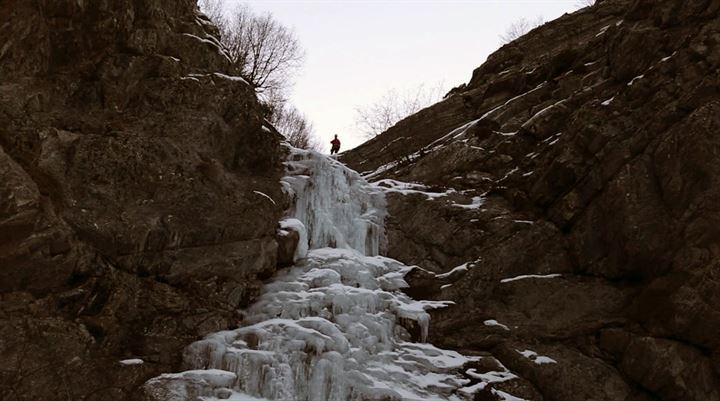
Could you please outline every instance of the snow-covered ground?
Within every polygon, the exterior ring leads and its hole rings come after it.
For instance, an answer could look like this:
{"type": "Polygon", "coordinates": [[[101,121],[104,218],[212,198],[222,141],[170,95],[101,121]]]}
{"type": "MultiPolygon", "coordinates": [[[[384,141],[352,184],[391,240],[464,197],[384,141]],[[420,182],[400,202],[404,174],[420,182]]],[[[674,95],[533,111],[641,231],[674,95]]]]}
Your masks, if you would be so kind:
{"type": "Polygon", "coordinates": [[[480,358],[466,356],[425,343],[430,325],[429,309],[446,307],[450,303],[412,300],[400,290],[408,286],[403,277],[411,268],[395,260],[378,255],[383,242],[383,220],[386,212],[383,192],[337,161],[317,153],[293,149],[287,164],[288,176],[283,179],[287,192],[294,196],[294,205],[280,225],[282,230],[300,230],[302,242],[295,267],[280,272],[265,288],[258,300],[245,311],[241,328],[211,334],[187,347],[182,358],[189,371],[158,376],[145,383],[145,390],[156,400],[307,400],[314,401],[367,400],[469,400],[489,383],[514,379],[508,371],[480,374],[462,367],[480,358]]]}

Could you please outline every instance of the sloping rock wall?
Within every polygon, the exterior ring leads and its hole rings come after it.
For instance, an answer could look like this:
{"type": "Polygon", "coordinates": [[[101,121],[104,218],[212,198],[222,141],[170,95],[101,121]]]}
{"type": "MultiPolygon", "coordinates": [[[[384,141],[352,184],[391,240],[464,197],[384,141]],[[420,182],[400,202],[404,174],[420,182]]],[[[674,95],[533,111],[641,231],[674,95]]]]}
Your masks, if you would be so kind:
{"type": "Polygon", "coordinates": [[[374,177],[421,184],[436,197],[410,191],[389,190],[389,256],[424,268],[413,273],[413,293],[457,302],[457,306],[433,314],[430,340],[444,346],[492,352],[505,365],[533,383],[545,400],[719,400],[720,392],[720,310],[718,306],[720,245],[720,2],[709,0],[607,0],[544,25],[498,51],[474,72],[469,83],[453,90],[447,99],[404,120],[372,140],[342,156],[349,165],[374,177]],[[539,364],[528,350],[556,361],[539,364]],[[468,262],[451,275],[435,277],[468,262]]]}
{"type": "Polygon", "coordinates": [[[282,154],[279,135],[265,127],[253,89],[237,77],[217,44],[217,31],[189,0],[169,3],[155,0],[47,1],[6,0],[0,6],[0,196],[0,400],[124,400],[150,376],[178,370],[183,347],[206,333],[234,327],[239,319],[236,309],[256,296],[261,279],[275,271],[277,249],[275,231],[284,203],[279,183],[282,154]],[[144,364],[120,364],[120,360],[141,358],[144,364]]]}

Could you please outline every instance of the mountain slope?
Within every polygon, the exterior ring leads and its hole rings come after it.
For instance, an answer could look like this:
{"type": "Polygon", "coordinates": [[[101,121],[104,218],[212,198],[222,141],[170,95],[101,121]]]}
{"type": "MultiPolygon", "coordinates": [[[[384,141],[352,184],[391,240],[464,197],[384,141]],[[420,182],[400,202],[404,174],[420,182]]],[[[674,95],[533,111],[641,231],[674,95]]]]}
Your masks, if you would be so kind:
{"type": "Polygon", "coordinates": [[[447,99],[403,120],[383,134],[342,156],[343,161],[389,188],[388,256],[415,265],[412,293],[458,302],[456,307],[432,314],[431,341],[441,346],[489,352],[536,387],[546,400],[720,400],[720,322],[718,264],[720,253],[720,78],[720,2],[707,0],[683,1],[607,0],[547,24],[499,50],[474,72],[469,83],[453,90],[447,99]],[[533,354],[529,350],[556,361],[541,364],[533,354]]]}

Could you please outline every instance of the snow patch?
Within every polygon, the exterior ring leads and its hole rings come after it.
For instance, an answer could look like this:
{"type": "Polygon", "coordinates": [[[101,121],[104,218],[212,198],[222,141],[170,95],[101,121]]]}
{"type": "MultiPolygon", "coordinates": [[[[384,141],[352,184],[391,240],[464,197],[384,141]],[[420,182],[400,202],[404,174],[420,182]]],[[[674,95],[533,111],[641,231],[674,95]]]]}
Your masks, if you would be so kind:
{"type": "Polygon", "coordinates": [[[508,393],[504,392],[500,390],[492,389],[491,392],[496,395],[500,397],[503,401],[527,401],[527,400],[514,396],[508,393]]]}
{"type": "Polygon", "coordinates": [[[500,327],[504,329],[505,330],[510,331],[510,328],[507,326],[498,322],[497,320],[491,319],[490,320],[486,320],[483,322],[485,326],[493,327],[494,326],[500,327]]]}
{"type": "Polygon", "coordinates": [[[403,195],[420,194],[425,196],[429,199],[435,199],[447,196],[457,192],[453,189],[449,189],[443,192],[434,192],[428,191],[428,187],[424,185],[416,183],[410,183],[389,179],[383,179],[372,183],[386,193],[398,193],[403,195]]]}
{"type": "Polygon", "coordinates": [[[252,192],[263,197],[267,199],[271,202],[274,204],[272,205],[277,205],[277,204],[271,197],[264,193],[256,190],[255,190],[252,192]]]}
{"type": "Polygon", "coordinates": [[[182,35],[192,38],[203,43],[208,44],[215,48],[219,54],[226,58],[227,60],[231,62],[231,60],[228,54],[223,48],[217,39],[209,35],[207,38],[201,38],[195,35],[188,33],[183,33],[182,35]]]}
{"type": "Polygon", "coordinates": [[[558,362],[553,359],[549,357],[539,355],[535,352],[531,350],[519,351],[521,350],[515,350],[526,358],[532,360],[535,364],[539,365],[546,364],[555,364],[558,362]]]}
{"type": "Polygon", "coordinates": [[[471,262],[469,262],[458,266],[445,273],[440,274],[436,274],[435,277],[436,278],[442,279],[447,278],[456,273],[461,272],[466,272],[471,264],[471,262]]]}
{"type": "Polygon", "coordinates": [[[234,76],[226,75],[215,71],[214,75],[222,79],[223,79],[235,82],[241,82],[247,85],[249,85],[249,83],[243,78],[239,76],[234,76]]]}
{"type": "Polygon", "coordinates": [[[665,62],[669,60],[677,54],[677,51],[673,52],[670,56],[665,57],[660,60],[661,62],[665,62]]]}
{"type": "Polygon", "coordinates": [[[524,123],[522,124],[522,128],[526,128],[533,124],[535,121],[554,108],[560,106],[567,101],[567,99],[563,99],[542,109],[536,113],[529,119],[524,123]]]}
{"type": "Polygon", "coordinates": [[[628,82],[627,86],[633,86],[635,82],[644,78],[644,75],[645,74],[634,77],[630,82],[628,82]]]}
{"type": "Polygon", "coordinates": [[[531,279],[545,279],[558,278],[562,276],[561,274],[533,275],[535,274],[531,275],[522,275],[510,278],[503,279],[502,278],[501,283],[506,283],[520,280],[531,279]]]}
{"type": "Polygon", "coordinates": [[[473,197],[470,204],[455,204],[457,203],[452,204],[452,206],[457,207],[468,210],[475,210],[480,208],[485,202],[485,198],[481,196],[477,196],[473,197]]]}
{"type": "Polygon", "coordinates": [[[601,29],[599,33],[594,36],[597,37],[598,37],[606,33],[607,31],[610,27],[610,25],[608,25],[602,28],[601,29]]]}
{"type": "Polygon", "coordinates": [[[299,238],[297,246],[295,252],[294,257],[294,261],[301,259],[306,257],[308,252],[308,238],[307,231],[305,226],[300,220],[293,218],[285,218],[279,222],[281,229],[286,230],[292,230],[298,232],[299,238]]]}

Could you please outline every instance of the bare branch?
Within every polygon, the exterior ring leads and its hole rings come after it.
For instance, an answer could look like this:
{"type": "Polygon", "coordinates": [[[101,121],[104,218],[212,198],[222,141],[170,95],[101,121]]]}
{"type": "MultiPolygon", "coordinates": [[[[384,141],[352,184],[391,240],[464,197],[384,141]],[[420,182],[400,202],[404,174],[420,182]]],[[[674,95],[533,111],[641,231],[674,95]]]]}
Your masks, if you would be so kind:
{"type": "Polygon", "coordinates": [[[212,21],[220,28],[223,23],[226,19],[224,13],[224,9],[222,0],[198,0],[198,5],[201,11],[212,21]]]}
{"type": "Polygon", "coordinates": [[[288,90],[292,85],[294,75],[301,66],[304,59],[304,53],[294,32],[290,29],[280,24],[271,13],[267,13],[259,15],[255,13],[246,5],[238,6],[228,13],[224,13],[221,0],[199,0],[199,6],[218,26],[221,30],[221,41],[228,51],[233,63],[238,69],[241,75],[261,93],[270,90],[288,90]]]}
{"type": "Polygon", "coordinates": [[[414,88],[404,91],[400,91],[396,89],[391,89],[375,102],[355,109],[356,115],[356,128],[366,137],[371,138],[383,132],[404,118],[421,110],[441,100],[445,92],[443,82],[432,86],[420,85],[414,88]]]}
{"type": "Polygon", "coordinates": [[[544,24],[542,17],[538,17],[533,20],[522,18],[518,20],[513,23],[506,29],[505,33],[500,35],[501,43],[509,43],[521,37],[526,34],[530,31],[544,24]]]}
{"type": "Polygon", "coordinates": [[[310,149],[320,151],[321,147],[316,137],[311,123],[307,120],[306,116],[301,113],[294,107],[286,103],[281,103],[273,110],[271,122],[280,133],[284,135],[292,146],[303,149],[310,149]]]}

